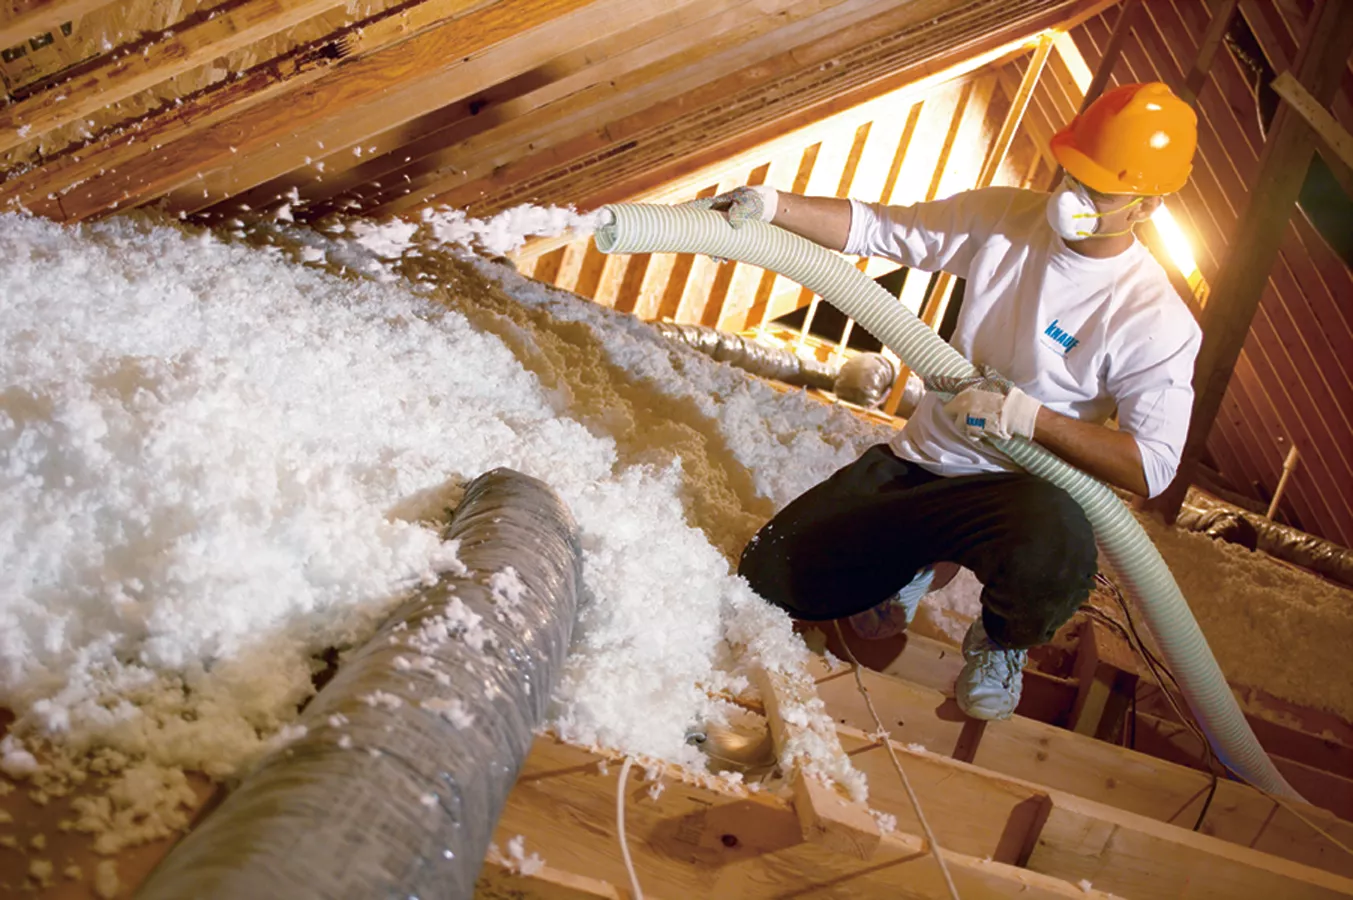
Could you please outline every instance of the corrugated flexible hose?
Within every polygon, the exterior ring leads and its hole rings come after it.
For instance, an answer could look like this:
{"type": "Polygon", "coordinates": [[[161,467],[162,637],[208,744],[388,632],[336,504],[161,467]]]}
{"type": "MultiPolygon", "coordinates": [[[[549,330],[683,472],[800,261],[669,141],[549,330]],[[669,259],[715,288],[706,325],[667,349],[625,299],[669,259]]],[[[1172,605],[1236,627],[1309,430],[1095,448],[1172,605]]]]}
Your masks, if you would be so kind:
{"type": "MultiPolygon", "coordinates": [[[[1066,490],[1087,513],[1102,551],[1128,593],[1140,606],[1169,666],[1182,687],[1189,706],[1219,758],[1229,769],[1262,790],[1286,798],[1301,799],[1276,769],[1243,716],[1188,605],[1165,562],[1129,510],[1109,488],[1036,445],[1022,439],[994,441],[995,446],[1028,471],[1066,490]]],[[[633,204],[607,205],[612,220],[595,233],[596,246],[604,253],[696,253],[752,264],[788,277],[833,304],[890,348],[912,369],[924,375],[969,376],[976,369],[886,291],[839,256],[807,240],[770,225],[752,221],[734,230],[720,214],[700,209],[633,204]]]]}
{"type": "Polygon", "coordinates": [[[495,469],[470,482],[447,530],[447,539],[459,541],[458,557],[465,568],[412,593],[309,703],[298,720],[305,733],[263,760],[224,801],[163,860],[136,896],[144,900],[470,897],[503,806],[543,719],[570,643],[582,577],[578,530],[569,510],[546,483],[509,469],[495,469]]]}

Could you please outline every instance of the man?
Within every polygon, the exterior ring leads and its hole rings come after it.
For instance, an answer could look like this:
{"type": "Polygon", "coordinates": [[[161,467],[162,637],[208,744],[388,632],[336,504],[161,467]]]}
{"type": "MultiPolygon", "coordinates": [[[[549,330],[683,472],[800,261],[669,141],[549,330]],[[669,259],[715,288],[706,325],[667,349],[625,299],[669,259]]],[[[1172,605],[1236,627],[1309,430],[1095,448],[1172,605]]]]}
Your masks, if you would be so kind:
{"type": "Polygon", "coordinates": [[[746,547],[738,570],[758,593],[803,620],[849,618],[862,636],[883,636],[909,624],[939,562],[953,562],[972,570],[983,584],[982,613],[963,641],[965,664],[955,688],[960,707],[974,718],[1010,717],[1018,703],[1027,648],[1048,641],[1088,596],[1098,564],[1093,532],[1082,510],[1064,491],[1019,469],[983,439],[1015,436],[1034,440],[1069,463],[1135,495],[1154,496],[1172,481],[1185,438],[1193,395],[1191,383],[1201,332],[1161,268],[1132,232],[1187,180],[1196,143],[1195,113],[1163,84],[1136,84],[1109,90],[1052,139],[1051,148],[1067,177],[1053,194],[993,187],[903,208],[784,194],[762,186],[741,188],[703,203],[727,212],[733,226],[757,217],[848,255],[882,255],[923,271],[941,269],[967,279],[967,291],[951,344],[983,370],[983,377],[933,385],[954,397],[928,392],[900,434],[808,491],[773,518],[746,547]],[[1117,410],[1117,429],[1105,425],[1117,410]]]}

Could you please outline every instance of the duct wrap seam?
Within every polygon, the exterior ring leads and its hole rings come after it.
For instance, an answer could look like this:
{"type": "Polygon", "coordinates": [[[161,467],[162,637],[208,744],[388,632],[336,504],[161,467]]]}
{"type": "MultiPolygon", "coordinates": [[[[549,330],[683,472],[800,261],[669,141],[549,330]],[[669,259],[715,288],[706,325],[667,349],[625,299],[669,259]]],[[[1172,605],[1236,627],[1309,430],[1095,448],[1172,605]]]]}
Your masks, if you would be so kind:
{"type": "Polygon", "coordinates": [[[303,736],[266,757],[232,794],[161,863],[138,895],[143,900],[203,898],[471,897],[494,827],[543,717],[569,647],[581,577],[577,529],[568,510],[545,483],[507,469],[495,469],[470,483],[446,533],[466,570],[446,575],[406,600],[369,641],[352,655],[302,712],[303,736]]]}
{"type": "MultiPolygon", "coordinates": [[[[1299,800],[1255,738],[1168,567],[1132,514],[1109,488],[1036,445],[1021,439],[994,441],[994,445],[1028,471],[1066,490],[1083,508],[1094,529],[1101,551],[1128,593],[1142,609],[1166,661],[1180,683],[1189,706],[1222,762],[1245,780],[1268,793],[1299,800]]],[[[880,340],[912,369],[924,375],[970,376],[976,369],[890,294],[836,254],[778,227],[751,221],[735,229],[718,213],[691,208],[617,203],[604,208],[611,218],[595,234],[596,246],[604,253],[695,253],[752,264],[787,277],[830,302],[880,340]]]]}

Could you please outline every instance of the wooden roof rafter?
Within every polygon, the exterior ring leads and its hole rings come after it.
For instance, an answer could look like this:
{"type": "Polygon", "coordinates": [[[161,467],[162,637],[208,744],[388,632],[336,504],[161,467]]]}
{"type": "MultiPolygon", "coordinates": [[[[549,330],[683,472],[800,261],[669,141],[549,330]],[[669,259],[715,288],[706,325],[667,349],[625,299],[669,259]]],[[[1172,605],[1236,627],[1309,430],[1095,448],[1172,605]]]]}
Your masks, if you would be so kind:
{"type": "Polygon", "coordinates": [[[5,0],[0,5],[0,12],[5,13],[0,18],[0,47],[6,48],[46,31],[56,29],[64,22],[76,19],[112,4],[115,0],[36,0],[36,2],[24,3],[20,0],[5,0]]]}
{"type": "Polygon", "coordinates": [[[34,95],[0,109],[0,152],[5,152],[132,95],[280,31],[341,4],[344,0],[250,0],[219,15],[202,16],[188,27],[149,44],[139,53],[110,54],[98,65],[34,95]]]}

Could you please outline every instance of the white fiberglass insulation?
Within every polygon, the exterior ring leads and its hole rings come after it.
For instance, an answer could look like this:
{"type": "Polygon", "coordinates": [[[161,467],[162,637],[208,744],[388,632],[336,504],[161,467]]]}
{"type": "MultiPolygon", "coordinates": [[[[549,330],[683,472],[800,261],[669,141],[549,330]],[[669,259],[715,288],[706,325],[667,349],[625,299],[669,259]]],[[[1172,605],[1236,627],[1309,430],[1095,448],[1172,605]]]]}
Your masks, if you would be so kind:
{"type": "MultiPolygon", "coordinates": [[[[500,465],[550,482],[579,521],[585,558],[583,605],[550,725],[569,740],[687,762],[699,759],[683,738],[688,727],[718,714],[705,688],[739,687],[749,662],[792,669],[805,652],[785,616],[757,599],[730,569],[744,541],[778,508],[891,432],[794,393],[783,394],[658,336],[646,325],[480,262],[497,289],[460,267],[428,260],[408,225],[289,230],[276,247],[257,246],[150,220],[117,219],[75,229],[8,214],[0,217],[0,704],[19,716],[0,752],[0,768],[20,776],[31,762],[22,746],[73,756],[104,748],[142,780],[164,770],[198,769],[223,778],[248,764],[277,736],[309,693],[318,653],[359,644],[406,589],[455,564],[455,548],[440,541],[434,524],[470,478],[500,465]]],[[[1353,643],[1353,605],[1346,591],[1188,536],[1165,551],[1202,622],[1230,679],[1353,718],[1346,648],[1353,643]]],[[[425,221],[424,238],[506,252],[525,234],[589,224],[565,211],[525,210],[484,223],[445,213],[425,221]]],[[[938,631],[961,634],[977,590],[967,575],[927,602],[938,631]]]]}
{"type": "MultiPolygon", "coordinates": [[[[359,644],[405,589],[454,564],[454,550],[421,521],[442,516],[468,479],[497,466],[509,466],[551,483],[579,521],[585,558],[584,602],[551,725],[570,740],[672,759],[698,759],[683,739],[688,728],[715,714],[705,690],[738,684],[740,659],[791,667],[804,653],[785,616],[759,601],[730,571],[729,558],[774,509],[881,437],[845,412],[775,390],[662,340],[646,326],[512,276],[507,294],[488,297],[481,277],[470,294],[390,275],[365,248],[391,238],[366,232],[358,242],[304,232],[286,253],[148,222],[119,219],[78,229],[7,215],[0,225],[0,535],[0,703],[20,717],[10,731],[32,746],[47,742],[74,753],[109,747],[132,760],[226,776],[256,757],[311,691],[313,660],[326,648],[359,644]],[[328,271],[290,260],[332,258],[328,271]],[[459,310],[419,295],[435,292],[459,310]]],[[[9,739],[0,766],[20,775],[31,760],[9,739]]]]}

